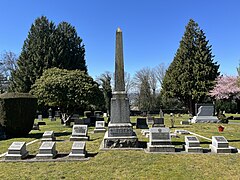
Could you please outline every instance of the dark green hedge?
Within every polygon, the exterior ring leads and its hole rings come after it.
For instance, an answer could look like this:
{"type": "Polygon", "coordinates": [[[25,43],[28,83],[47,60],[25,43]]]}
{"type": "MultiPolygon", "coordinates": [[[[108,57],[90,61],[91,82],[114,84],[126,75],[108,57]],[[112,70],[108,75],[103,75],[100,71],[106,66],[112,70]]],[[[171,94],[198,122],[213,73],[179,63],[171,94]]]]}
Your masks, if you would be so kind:
{"type": "Polygon", "coordinates": [[[32,129],[35,117],[37,105],[37,99],[33,96],[27,93],[5,93],[0,95],[0,122],[1,124],[4,128],[6,132],[7,136],[23,136],[28,134],[31,130],[32,129]]]}

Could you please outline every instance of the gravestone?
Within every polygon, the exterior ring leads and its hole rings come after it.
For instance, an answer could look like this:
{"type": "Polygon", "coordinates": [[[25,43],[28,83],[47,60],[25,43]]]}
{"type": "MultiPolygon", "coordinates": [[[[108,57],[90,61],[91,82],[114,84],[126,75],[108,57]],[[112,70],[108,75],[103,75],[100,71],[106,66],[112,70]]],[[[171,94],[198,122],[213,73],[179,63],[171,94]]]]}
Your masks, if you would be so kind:
{"type": "Polygon", "coordinates": [[[84,125],[85,124],[84,119],[75,119],[74,121],[74,125],[84,125]]]}
{"type": "Polygon", "coordinates": [[[220,120],[215,116],[213,116],[214,114],[214,105],[203,105],[198,108],[198,110],[197,115],[192,118],[191,122],[194,123],[216,123],[220,120]]]}
{"type": "Polygon", "coordinates": [[[155,117],[153,121],[153,123],[152,127],[165,127],[164,122],[164,118],[157,118],[155,117]]]}
{"type": "Polygon", "coordinates": [[[154,117],[150,116],[148,116],[147,119],[147,124],[149,125],[153,125],[154,121],[154,117]]]}
{"type": "Polygon", "coordinates": [[[103,142],[103,147],[106,148],[128,148],[137,147],[138,140],[136,134],[133,130],[132,123],[131,125],[130,119],[129,100],[127,96],[127,94],[125,90],[124,73],[123,49],[122,32],[119,27],[116,32],[116,39],[115,62],[115,79],[114,90],[112,94],[113,96],[111,99],[111,120],[108,125],[108,130],[105,134],[103,142]]]}
{"type": "Polygon", "coordinates": [[[95,133],[97,133],[106,132],[105,123],[105,121],[96,121],[94,132],[95,133]]]}
{"type": "Polygon", "coordinates": [[[69,155],[69,158],[79,159],[80,158],[85,158],[86,154],[85,145],[86,147],[86,142],[75,141],[74,143],[73,141],[72,149],[69,155]]]}
{"type": "Polygon", "coordinates": [[[80,118],[79,114],[73,114],[71,118],[70,117],[71,121],[70,119],[71,122],[75,122],[75,120],[79,120],[79,116],[80,118]]]}
{"type": "Polygon", "coordinates": [[[231,148],[229,148],[229,144],[227,140],[224,136],[212,136],[212,144],[210,146],[211,152],[216,153],[231,153],[231,148]]]}
{"type": "Polygon", "coordinates": [[[36,156],[37,159],[52,159],[56,157],[57,155],[56,147],[56,143],[54,142],[43,142],[40,147],[39,149],[39,153],[36,156]]]}
{"type": "Polygon", "coordinates": [[[44,141],[55,141],[56,139],[54,135],[54,131],[45,131],[43,135],[41,140],[44,141]]]}
{"type": "Polygon", "coordinates": [[[136,123],[136,129],[148,129],[148,124],[147,126],[146,118],[137,118],[136,123]]]}
{"type": "Polygon", "coordinates": [[[70,141],[87,141],[89,139],[87,135],[88,127],[87,125],[73,125],[72,132],[72,136],[70,137],[70,141]]]}
{"type": "Polygon", "coordinates": [[[82,118],[83,121],[85,125],[90,125],[90,121],[91,123],[90,118],[82,118]]]}
{"type": "Polygon", "coordinates": [[[8,151],[6,155],[5,156],[5,160],[18,160],[26,158],[29,154],[27,150],[26,149],[26,143],[24,142],[13,142],[8,149],[8,151]]]}
{"type": "Polygon", "coordinates": [[[161,127],[153,127],[155,128],[150,128],[149,137],[149,143],[147,143],[147,151],[152,152],[175,152],[175,148],[171,143],[171,139],[170,132],[169,128],[161,127]]]}
{"type": "Polygon", "coordinates": [[[186,121],[180,121],[180,124],[183,125],[190,125],[190,123],[187,119],[186,121]]]}
{"type": "Polygon", "coordinates": [[[42,115],[38,115],[38,120],[43,120],[42,115]]]}
{"type": "Polygon", "coordinates": [[[185,150],[186,152],[201,153],[203,152],[203,148],[201,146],[200,148],[200,143],[197,137],[193,136],[185,136],[185,150]]]}

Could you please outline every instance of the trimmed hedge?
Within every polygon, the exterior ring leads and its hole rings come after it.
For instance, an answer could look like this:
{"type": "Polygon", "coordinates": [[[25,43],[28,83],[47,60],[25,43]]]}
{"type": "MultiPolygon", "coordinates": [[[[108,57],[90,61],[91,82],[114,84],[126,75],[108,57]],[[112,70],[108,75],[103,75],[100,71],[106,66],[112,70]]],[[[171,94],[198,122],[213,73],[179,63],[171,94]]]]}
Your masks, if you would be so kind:
{"type": "Polygon", "coordinates": [[[36,113],[37,105],[37,99],[33,96],[27,93],[5,93],[0,95],[0,123],[4,128],[7,136],[23,136],[28,134],[31,130],[32,129],[36,113]]]}

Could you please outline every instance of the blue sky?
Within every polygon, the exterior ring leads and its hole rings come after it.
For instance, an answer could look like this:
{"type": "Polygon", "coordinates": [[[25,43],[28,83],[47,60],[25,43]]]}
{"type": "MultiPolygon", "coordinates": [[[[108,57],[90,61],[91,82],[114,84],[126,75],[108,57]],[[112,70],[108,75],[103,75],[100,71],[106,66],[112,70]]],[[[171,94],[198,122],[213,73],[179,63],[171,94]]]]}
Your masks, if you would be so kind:
{"type": "Polygon", "coordinates": [[[90,75],[95,77],[106,71],[114,72],[115,34],[117,27],[121,28],[123,32],[124,52],[125,70],[132,75],[137,71],[145,67],[154,67],[162,63],[169,65],[172,61],[184,32],[187,24],[190,18],[194,19],[205,32],[210,45],[212,45],[212,51],[215,56],[215,60],[220,64],[220,70],[221,74],[237,75],[236,67],[238,66],[240,58],[240,1],[236,0],[202,0],[200,1],[188,0],[96,0],[13,0],[1,0],[0,21],[1,25],[0,32],[0,54],[4,51],[12,51],[19,55],[31,25],[38,16],[45,15],[50,20],[57,24],[62,21],[66,21],[76,28],[79,36],[83,39],[86,51],[86,61],[90,75]]]}

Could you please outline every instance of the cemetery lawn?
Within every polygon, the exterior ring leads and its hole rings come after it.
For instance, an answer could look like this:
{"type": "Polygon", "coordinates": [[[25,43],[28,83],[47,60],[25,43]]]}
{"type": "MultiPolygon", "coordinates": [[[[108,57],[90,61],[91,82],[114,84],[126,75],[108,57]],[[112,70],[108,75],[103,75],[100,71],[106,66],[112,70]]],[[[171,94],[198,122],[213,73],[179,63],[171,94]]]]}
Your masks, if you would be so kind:
{"type": "MultiPolygon", "coordinates": [[[[166,154],[161,154],[147,153],[142,150],[112,150],[104,151],[98,149],[105,133],[92,134],[94,128],[90,127],[88,133],[90,139],[86,145],[86,149],[90,158],[86,161],[50,162],[0,162],[0,175],[1,179],[240,179],[240,154],[210,154],[188,154],[184,153],[166,154]]],[[[15,141],[21,141],[30,142],[38,138],[38,141],[26,147],[31,155],[36,155],[41,144],[40,139],[45,130],[53,130],[57,139],[56,143],[56,148],[60,154],[69,154],[72,144],[69,140],[72,129],[61,125],[59,118],[55,123],[45,119],[43,120],[48,124],[40,127],[40,131],[33,129],[27,137],[9,139],[0,141],[0,154],[6,152],[11,143],[15,141]]],[[[225,136],[228,141],[230,146],[236,147],[240,149],[240,124],[222,124],[225,128],[223,132],[218,132],[218,126],[221,124],[204,124],[180,125],[180,121],[188,119],[186,115],[179,117],[175,117],[175,127],[170,129],[172,133],[177,129],[184,129],[201,135],[211,139],[212,136],[225,136]]],[[[181,148],[184,143],[184,135],[179,135],[179,138],[172,138],[173,143],[177,148],[181,148]]],[[[145,147],[149,139],[141,135],[141,129],[135,129],[142,146],[145,147]]],[[[207,148],[211,142],[205,139],[199,138],[202,147],[207,148]]],[[[171,126],[168,114],[165,117],[165,123],[167,127],[171,126]]],[[[136,117],[131,118],[132,123],[136,123],[136,117]]]]}

